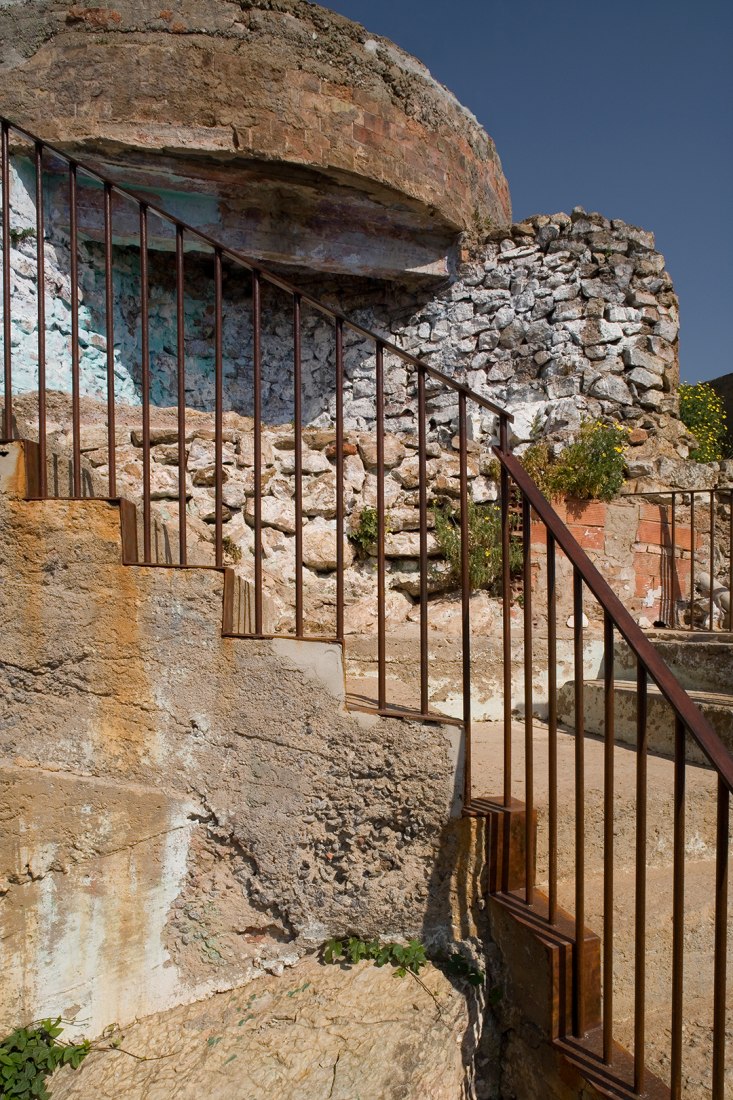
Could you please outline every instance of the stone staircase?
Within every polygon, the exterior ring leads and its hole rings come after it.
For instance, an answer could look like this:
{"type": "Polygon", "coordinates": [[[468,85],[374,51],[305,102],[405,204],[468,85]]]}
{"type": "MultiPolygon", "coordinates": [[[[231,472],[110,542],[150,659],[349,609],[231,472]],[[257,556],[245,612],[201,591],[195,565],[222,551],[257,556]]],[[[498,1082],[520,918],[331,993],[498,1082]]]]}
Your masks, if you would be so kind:
{"type": "MultiPolygon", "coordinates": [[[[710,722],[729,750],[733,750],[733,634],[674,631],[665,630],[648,633],[659,654],[710,722]]],[[[614,652],[615,714],[616,739],[632,746],[636,744],[636,665],[630,650],[623,641],[617,641],[614,652]]],[[[669,705],[655,686],[650,684],[648,692],[648,729],[650,750],[672,758],[674,743],[674,719],[669,705]]],[[[592,734],[602,734],[604,722],[604,679],[597,678],[584,681],[584,698],[586,731],[592,734]]],[[[561,721],[571,726],[574,721],[574,684],[571,680],[560,689],[558,700],[558,714],[561,721]]],[[[701,764],[705,761],[699,749],[688,739],[687,760],[701,764]]]]}

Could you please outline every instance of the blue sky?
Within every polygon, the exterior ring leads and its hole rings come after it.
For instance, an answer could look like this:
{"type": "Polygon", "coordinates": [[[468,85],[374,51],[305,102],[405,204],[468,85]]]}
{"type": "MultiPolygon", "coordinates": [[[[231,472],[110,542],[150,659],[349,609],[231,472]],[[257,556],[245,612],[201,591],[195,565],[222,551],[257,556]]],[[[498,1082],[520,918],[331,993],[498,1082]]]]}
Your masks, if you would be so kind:
{"type": "Polygon", "coordinates": [[[680,299],[681,321],[680,353],[682,378],[692,382],[733,372],[733,8],[731,0],[397,0],[334,0],[324,5],[389,38],[417,57],[470,108],[495,140],[511,190],[515,221],[534,213],[552,213],[578,205],[653,230],[680,299]]]}

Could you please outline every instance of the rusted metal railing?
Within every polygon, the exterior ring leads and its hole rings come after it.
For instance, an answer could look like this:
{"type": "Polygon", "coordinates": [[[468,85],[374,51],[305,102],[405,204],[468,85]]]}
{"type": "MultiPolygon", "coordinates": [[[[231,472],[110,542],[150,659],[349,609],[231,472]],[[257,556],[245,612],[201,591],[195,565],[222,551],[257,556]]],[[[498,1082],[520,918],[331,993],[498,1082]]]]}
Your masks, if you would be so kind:
{"type": "MultiPolygon", "coordinates": [[[[557,551],[561,552],[572,571],[573,680],[575,703],[574,897],[573,992],[572,1037],[587,1040],[585,943],[586,875],[586,812],[584,740],[584,604],[588,595],[597,602],[603,619],[604,707],[603,888],[602,993],[599,1067],[614,1068],[608,1080],[621,1073],[614,1041],[614,906],[618,904],[614,874],[615,717],[614,712],[614,638],[623,638],[637,662],[636,698],[635,889],[633,989],[634,993],[633,1068],[625,1086],[641,1097],[649,1083],[646,1071],[647,897],[648,706],[649,684],[655,684],[671,708],[675,729],[674,753],[673,878],[670,1040],[669,1047],[671,1094],[676,1100],[684,1096],[683,983],[685,948],[685,892],[686,842],[685,817],[686,736],[692,738],[717,777],[714,978],[712,1013],[712,1100],[723,1100],[725,1093],[726,1001],[728,928],[729,799],[733,786],[733,757],[527,473],[515,456],[499,447],[495,452],[501,464],[503,490],[521,493],[525,532],[533,514],[546,535],[547,557],[546,596],[547,600],[549,837],[547,923],[558,928],[558,837],[557,654],[557,551]]],[[[525,751],[525,850],[528,874],[532,872],[534,751],[531,729],[535,666],[524,660],[525,751]]],[[[514,777],[512,755],[512,694],[504,689],[504,805],[510,808],[514,777]]],[[[511,639],[531,654],[534,644],[532,615],[528,611],[528,588],[525,584],[521,639],[511,639]]],[[[526,578],[531,568],[529,539],[523,545],[526,578]]],[[[532,908],[533,892],[528,882],[522,898],[532,908]]],[[[505,636],[505,667],[511,660],[511,646],[505,636]]],[[[505,507],[504,547],[509,543],[505,507]]]]}
{"type": "Polygon", "coordinates": [[[429,404],[437,394],[451,394],[455,402],[459,464],[459,504],[462,539],[460,574],[462,617],[462,722],[466,729],[467,795],[470,791],[471,650],[469,557],[468,552],[468,405],[497,418],[500,437],[506,444],[512,414],[403,350],[388,339],[352,321],[278,275],[265,270],[147,200],[5,120],[0,120],[2,139],[2,196],[4,393],[3,436],[9,440],[14,436],[11,267],[10,164],[12,153],[27,157],[32,149],[36,176],[37,214],[36,250],[38,290],[38,409],[35,429],[42,456],[41,497],[49,493],[46,465],[47,439],[45,365],[45,271],[44,171],[66,172],[68,187],[68,234],[71,298],[71,497],[83,497],[80,396],[79,189],[84,180],[101,184],[106,349],[108,496],[114,498],[118,491],[114,341],[114,229],[118,203],[128,203],[136,210],[140,260],[139,292],[142,476],[139,496],[142,504],[142,564],[159,564],[154,551],[154,513],[151,490],[151,389],[150,301],[153,277],[149,260],[151,218],[155,218],[171,227],[175,235],[174,329],[176,354],[178,518],[178,559],[176,565],[189,564],[186,494],[186,338],[184,289],[187,251],[193,248],[210,255],[213,292],[214,407],[213,411],[214,467],[214,567],[224,565],[223,498],[223,417],[224,395],[223,328],[225,312],[224,265],[244,273],[250,279],[252,340],[251,371],[253,428],[254,636],[273,637],[265,631],[263,552],[263,351],[262,292],[265,285],[285,294],[291,303],[293,331],[293,410],[295,469],[294,509],[295,534],[294,631],[288,635],[305,640],[303,533],[303,428],[302,313],[305,306],[319,313],[332,327],[335,370],[336,592],[335,627],[309,636],[344,641],[345,602],[344,585],[345,557],[344,389],[345,369],[344,339],[347,332],[360,338],[375,356],[375,396],[377,540],[377,689],[374,707],[378,713],[436,719],[429,709],[428,596],[429,589],[427,459],[429,404]],[[420,532],[419,570],[420,644],[419,702],[410,707],[392,705],[387,677],[387,561],[384,547],[388,529],[385,499],[385,374],[387,356],[398,361],[413,377],[416,394],[415,420],[420,481],[419,498],[420,532]]]}
{"type": "Polygon", "coordinates": [[[555,927],[562,917],[558,890],[558,563],[560,554],[572,565],[575,803],[572,848],[574,862],[572,1033],[578,1041],[586,1041],[586,813],[584,692],[584,600],[589,593],[603,610],[605,750],[603,811],[604,861],[602,1065],[614,1064],[613,1023],[614,911],[614,637],[623,637],[637,660],[635,1023],[632,1080],[626,1084],[639,1097],[645,1089],[647,778],[648,683],[656,684],[675,714],[673,965],[672,965],[671,1080],[673,1097],[682,1097],[686,737],[694,739],[717,776],[713,1100],[724,1100],[729,793],[733,790],[733,759],[509,449],[511,413],[90,168],[1,119],[2,263],[4,417],[2,438],[14,439],[10,159],[17,141],[37,172],[38,402],[35,429],[42,457],[40,496],[59,495],[46,476],[47,432],[44,171],[50,161],[68,174],[69,244],[71,254],[71,498],[83,496],[79,307],[79,179],[101,183],[106,329],[108,496],[115,498],[119,484],[115,435],[119,404],[115,391],[114,331],[114,228],[118,202],[133,203],[140,245],[142,504],[142,564],[158,565],[153,549],[149,219],[162,219],[175,233],[173,346],[176,348],[178,559],[171,564],[187,566],[190,553],[186,498],[187,371],[184,287],[187,251],[192,246],[212,259],[214,397],[211,411],[214,441],[214,568],[223,568],[223,409],[226,395],[223,327],[227,315],[226,270],[239,270],[250,280],[252,351],[246,369],[251,373],[253,415],[254,638],[274,637],[264,631],[263,470],[263,286],[277,289],[289,300],[293,326],[294,511],[294,628],[289,637],[345,639],[345,334],[364,340],[374,358],[374,421],[376,434],[377,697],[368,706],[378,714],[424,720],[443,718],[430,710],[428,476],[430,405],[436,393],[452,397],[458,454],[457,516],[460,525],[461,727],[465,730],[465,807],[481,811],[471,802],[472,633],[469,529],[469,408],[496,418],[500,464],[502,634],[503,647],[503,794],[496,803],[511,811],[514,807],[512,616],[513,494],[521,497],[523,580],[524,885],[520,902],[555,927]],[[415,704],[407,706],[393,698],[388,670],[385,374],[391,357],[399,361],[415,384],[414,440],[418,457],[419,587],[419,680],[415,704]],[[336,566],[335,628],[307,636],[303,553],[303,308],[317,311],[332,328],[335,420],[336,566]],[[540,646],[534,647],[537,592],[533,591],[532,520],[535,515],[547,535],[548,814],[548,896],[545,910],[534,882],[534,818],[537,810],[533,728],[534,679],[540,646]]]}
{"type": "Polygon", "coordinates": [[[697,632],[719,630],[731,632],[731,599],[733,592],[733,488],[700,490],[663,490],[645,493],[624,494],[624,499],[646,499],[659,510],[659,546],[663,569],[660,579],[662,590],[660,615],[666,626],[697,632]],[[681,519],[689,531],[689,546],[686,538],[680,537],[681,519]]]}

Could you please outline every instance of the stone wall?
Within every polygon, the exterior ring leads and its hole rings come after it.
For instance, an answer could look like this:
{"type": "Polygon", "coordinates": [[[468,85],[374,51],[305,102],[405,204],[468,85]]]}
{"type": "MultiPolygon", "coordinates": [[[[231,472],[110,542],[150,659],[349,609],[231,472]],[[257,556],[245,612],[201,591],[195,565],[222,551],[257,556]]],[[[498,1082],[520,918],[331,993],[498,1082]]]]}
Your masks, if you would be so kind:
{"type": "MultiPolygon", "coordinates": [[[[634,429],[628,473],[638,487],[656,481],[690,487],[690,440],[677,416],[677,301],[651,233],[577,209],[571,215],[539,216],[497,234],[439,290],[399,288],[365,280],[303,280],[301,285],[350,317],[514,412],[513,443],[520,449],[532,439],[546,438],[557,445],[573,437],[583,417],[619,419],[634,429]]],[[[20,160],[13,178],[13,358],[16,391],[36,389],[37,355],[33,174],[29,164],[20,160]]],[[[192,253],[186,259],[186,404],[203,410],[213,406],[214,340],[213,267],[212,258],[192,253]]],[[[265,284],[261,306],[264,420],[276,424],[293,420],[292,302],[285,293],[265,284]]],[[[245,415],[252,413],[252,322],[250,277],[244,272],[227,266],[224,285],[224,407],[245,415]]],[[[141,347],[138,250],[121,244],[114,250],[116,395],[122,402],[139,402],[141,347]]],[[[70,367],[70,297],[68,231],[62,207],[49,219],[46,272],[49,387],[68,390],[70,367]]],[[[106,349],[102,247],[91,237],[80,246],[81,392],[100,399],[106,392],[106,349]]],[[[151,392],[154,403],[169,406],[176,398],[175,285],[170,253],[154,249],[150,255],[151,392]]],[[[302,332],[304,417],[312,426],[329,427],[335,415],[335,344],[333,326],[320,314],[304,306],[302,332]]],[[[374,346],[346,330],[345,411],[347,428],[370,431],[375,421],[374,346]]],[[[402,434],[416,433],[416,377],[397,357],[386,355],[386,414],[389,430],[402,434]]],[[[456,398],[436,387],[428,403],[431,437],[445,445],[456,431],[456,398]]],[[[496,433],[494,418],[470,406],[471,431],[476,441],[496,433]]],[[[716,479],[718,470],[694,467],[696,485],[716,479]]]]}

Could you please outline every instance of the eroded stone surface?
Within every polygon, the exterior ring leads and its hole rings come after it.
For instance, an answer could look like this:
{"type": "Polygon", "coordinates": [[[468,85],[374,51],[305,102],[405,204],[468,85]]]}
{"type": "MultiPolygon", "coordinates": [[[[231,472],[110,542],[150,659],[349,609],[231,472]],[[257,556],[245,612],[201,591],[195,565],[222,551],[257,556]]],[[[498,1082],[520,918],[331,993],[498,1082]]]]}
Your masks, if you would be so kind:
{"type": "MultiPolygon", "coordinates": [[[[192,999],[286,966],[330,935],[356,930],[365,935],[463,939],[474,929],[473,823],[450,819],[460,808],[460,740],[439,727],[385,720],[358,722],[313,672],[273,643],[222,637],[222,575],[212,570],[166,570],[121,565],[118,509],[102,501],[25,503],[1,494],[0,583],[4,633],[0,743],[14,829],[3,831],[3,968],[24,970],[24,984],[3,983],[0,1004],[3,1027],[63,1011],[87,1030],[192,999]],[[53,830],[49,820],[71,806],[64,829],[53,830]],[[129,822],[118,824],[114,807],[124,811],[129,790],[129,822]]],[[[5,490],[23,489],[6,477],[5,490]]]]}
{"type": "Polygon", "coordinates": [[[52,1081],[56,1100],[119,1100],[166,1100],[173,1095],[179,1100],[247,1100],[267,1096],[297,1100],[455,1100],[464,1095],[474,1046],[474,993],[455,987],[432,966],[423,971],[419,984],[411,975],[398,979],[390,967],[379,969],[366,962],[355,967],[326,966],[311,958],[279,978],[269,977],[219,996],[140,1021],[124,1031],[125,1049],[155,1059],[144,1063],[116,1051],[89,1055],[79,1071],[61,1070],[52,1081]]]}

